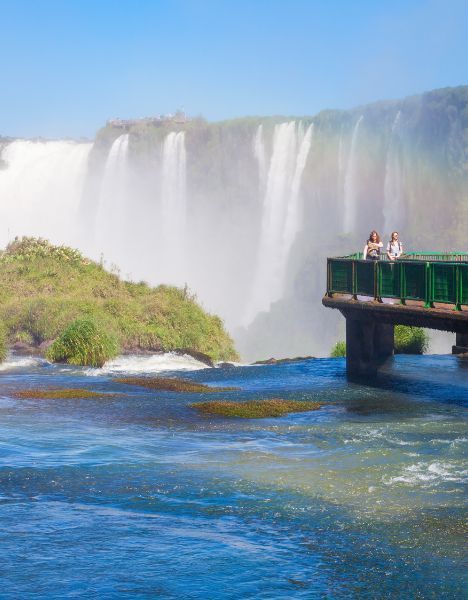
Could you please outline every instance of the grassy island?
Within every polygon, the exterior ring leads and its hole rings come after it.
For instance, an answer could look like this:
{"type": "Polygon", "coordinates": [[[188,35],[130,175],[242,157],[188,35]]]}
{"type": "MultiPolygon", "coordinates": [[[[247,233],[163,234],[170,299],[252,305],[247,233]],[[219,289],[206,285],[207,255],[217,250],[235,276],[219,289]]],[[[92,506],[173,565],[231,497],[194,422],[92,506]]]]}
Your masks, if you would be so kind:
{"type": "Polygon", "coordinates": [[[228,387],[216,387],[180,378],[152,377],[125,377],[113,379],[118,383],[143,387],[148,389],[184,393],[207,393],[218,392],[235,391],[240,388],[228,387]]]}
{"type": "MultiPolygon", "coordinates": [[[[109,272],[100,264],[85,258],[77,250],[62,246],[55,246],[44,240],[26,237],[12,241],[0,255],[0,321],[5,332],[5,343],[10,346],[39,349],[46,352],[49,347],[49,357],[54,360],[80,364],[99,365],[121,351],[169,351],[181,348],[191,349],[206,354],[214,360],[236,360],[238,356],[220,318],[203,310],[194,296],[185,289],[163,285],[153,288],[144,282],[136,283],[122,280],[116,273],[109,272]],[[81,336],[81,343],[72,343],[73,333],[81,336]]],[[[0,328],[0,357],[2,350],[2,328],[0,328]]]]}
{"type": "Polygon", "coordinates": [[[22,390],[14,393],[14,397],[21,399],[82,399],[104,397],[108,398],[123,395],[125,394],[111,394],[107,393],[105,394],[79,388],[69,388],[57,389],[34,389],[22,390]]]}
{"type": "Polygon", "coordinates": [[[305,412],[318,410],[321,406],[319,402],[288,400],[282,399],[265,399],[240,402],[222,401],[210,401],[191,404],[190,406],[203,414],[231,417],[248,418],[259,418],[278,417],[295,412],[305,412]]]}

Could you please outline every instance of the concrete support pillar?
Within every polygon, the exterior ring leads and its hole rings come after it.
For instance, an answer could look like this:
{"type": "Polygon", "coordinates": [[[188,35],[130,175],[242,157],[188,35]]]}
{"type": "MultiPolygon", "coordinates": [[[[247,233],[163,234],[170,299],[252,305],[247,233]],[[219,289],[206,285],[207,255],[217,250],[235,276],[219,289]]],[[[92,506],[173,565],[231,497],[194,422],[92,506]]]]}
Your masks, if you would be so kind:
{"type": "Polygon", "coordinates": [[[456,333],[456,345],[452,347],[452,353],[455,354],[468,353],[468,333],[456,333]]]}
{"type": "Polygon", "coordinates": [[[359,320],[346,317],[346,348],[347,370],[348,375],[363,376],[375,375],[379,366],[389,357],[393,355],[394,347],[394,325],[384,324],[378,323],[370,319],[359,320]]]}

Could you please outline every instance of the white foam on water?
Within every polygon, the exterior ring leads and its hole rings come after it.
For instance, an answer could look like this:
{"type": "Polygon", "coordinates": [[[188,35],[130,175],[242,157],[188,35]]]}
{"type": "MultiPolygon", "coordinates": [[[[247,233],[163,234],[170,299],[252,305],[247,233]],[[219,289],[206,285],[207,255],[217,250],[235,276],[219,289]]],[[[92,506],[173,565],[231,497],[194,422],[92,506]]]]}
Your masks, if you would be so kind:
{"type": "Polygon", "coordinates": [[[430,441],[431,444],[435,445],[439,444],[443,444],[448,445],[452,447],[456,446],[458,444],[463,444],[467,442],[468,442],[468,438],[464,437],[460,437],[453,440],[451,439],[435,438],[430,441]]]}
{"type": "Polygon", "coordinates": [[[8,371],[20,369],[24,369],[48,363],[45,360],[39,357],[25,356],[13,356],[11,355],[7,357],[6,361],[0,364],[0,371],[8,371]]]}
{"type": "MultiPolygon", "coordinates": [[[[224,368],[224,366],[223,365],[227,363],[232,367],[229,368],[236,367],[243,367],[254,366],[250,363],[244,363],[232,361],[220,361],[216,363],[215,362],[215,367],[218,368],[224,368]]],[[[257,366],[264,366],[262,365],[254,365],[257,366]]]]}
{"type": "Polygon", "coordinates": [[[468,474],[468,470],[463,469],[456,465],[447,463],[437,462],[428,463],[420,462],[404,468],[403,473],[397,476],[383,479],[383,483],[387,485],[401,484],[427,486],[436,485],[446,482],[451,482],[462,483],[467,481],[468,474]]]}
{"type": "Polygon", "coordinates": [[[190,371],[204,369],[208,368],[207,365],[199,361],[188,355],[181,355],[173,353],[163,353],[165,354],[143,355],[135,355],[121,356],[114,360],[107,363],[101,368],[89,368],[84,370],[84,375],[94,376],[125,373],[132,374],[157,373],[167,371],[190,371]]]}

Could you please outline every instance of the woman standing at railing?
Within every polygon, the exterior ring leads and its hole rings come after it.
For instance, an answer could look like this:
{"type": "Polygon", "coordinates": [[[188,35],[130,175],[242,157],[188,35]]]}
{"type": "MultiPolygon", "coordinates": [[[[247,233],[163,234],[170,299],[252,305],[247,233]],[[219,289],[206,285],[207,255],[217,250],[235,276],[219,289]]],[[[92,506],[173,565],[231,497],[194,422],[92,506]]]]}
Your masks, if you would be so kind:
{"type": "Polygon", "coordinates": [[[391,238],[387,245],[387,254],[388,258],[392,261],[400,257],[403,252],[403,248],[401,243],[399,239],[399,235],[396,231],[391,233],[391,238]]]}
{"type": "Polygon", "coordinates": [[[380,250],[383,246],[383,243],[381,242],[379,234],[373,229],[370,234],[363,251],[363,258],[366,260],[379,260],[380,256],[380,250]]]}

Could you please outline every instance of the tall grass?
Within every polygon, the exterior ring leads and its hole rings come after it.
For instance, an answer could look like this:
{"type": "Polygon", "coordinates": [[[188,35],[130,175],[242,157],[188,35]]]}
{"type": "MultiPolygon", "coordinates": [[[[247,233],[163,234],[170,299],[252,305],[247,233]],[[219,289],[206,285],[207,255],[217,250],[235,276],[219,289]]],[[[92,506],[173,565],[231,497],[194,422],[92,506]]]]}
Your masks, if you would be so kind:
{"type": "Polygon", "coordinates": [[[4,326],[2,322],[0,322],[0,363],[2,362],[6,359],[7,353],[7,346],[6,331],[4,326]]]}
{"type": "Polygon", "coordinates": [[[64,362],[69,364],[96,367],[101,367],[109,360],[116,357],[119,352],[119,346],[116,337],[104,328],[104,326],[90,319],[77,319],[69,325],[61,335],[54,342],[49,348],[46,353],[46,357],[53,362],[64,362]]]}

